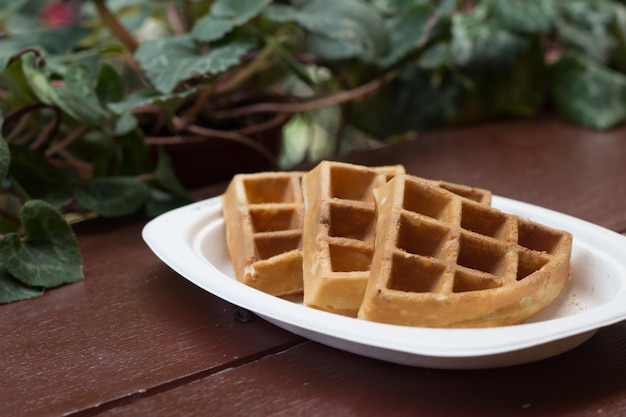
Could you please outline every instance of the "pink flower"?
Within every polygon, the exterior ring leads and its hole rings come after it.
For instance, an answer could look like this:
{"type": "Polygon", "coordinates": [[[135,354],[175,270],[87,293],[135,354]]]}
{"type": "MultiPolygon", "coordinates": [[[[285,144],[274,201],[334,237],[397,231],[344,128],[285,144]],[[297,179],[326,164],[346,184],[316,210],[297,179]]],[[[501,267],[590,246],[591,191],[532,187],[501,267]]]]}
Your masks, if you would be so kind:
{"type": "Polygon", "coordinates": [[[74,23],[76,17],[73,9],[70,3],[63,1],[56,1],[46,6],[42,12],[42,17],[47,27],[61,27],[68,26],[74,23]]]}

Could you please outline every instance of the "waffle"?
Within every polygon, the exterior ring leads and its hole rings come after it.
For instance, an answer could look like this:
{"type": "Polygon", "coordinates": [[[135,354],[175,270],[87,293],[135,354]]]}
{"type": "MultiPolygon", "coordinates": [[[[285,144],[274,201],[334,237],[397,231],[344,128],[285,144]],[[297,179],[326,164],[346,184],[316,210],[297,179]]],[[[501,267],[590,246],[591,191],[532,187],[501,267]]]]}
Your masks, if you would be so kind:
{"type": "Polygon", "coordinates": [[[522,218],[504,213],[484,204],[460,196],[422,179],[402,174],[374,191],[378,215],[375,242],[376,250],[372,259],[371,274],[358,315],[362,319],[394,324],[433,327],[485,327],[520,323],[546,306],[561,292],[571,275],[570,261],[572,241],[572,234],[544,226],[522,218]]]}
{"type": "Polygon", "coordinates": [[[303,177],[303,189],[305,204],[305,211],[303,237],[303,260],[304,304],[311,307],[349,316],[356,316],[369,276],[369,269],[373,252],[376,217],[373,190],[386,183],[388,179],[399,173],[404,173],[404,167],[394,166],[373,168],[338,162],[323,161],[303,177]]]}
{"type": "Polygon", "coordinates": [[[301,293],[303,288],[302,273],[302,236],[303,204],[301,182],[303,172],[268,172],[255,174],[239,174],[234,177],[222,197],[223,211],[226,227],[227,245],[237,280],[250,286],[275,296],[283,296],[301,293]]]}

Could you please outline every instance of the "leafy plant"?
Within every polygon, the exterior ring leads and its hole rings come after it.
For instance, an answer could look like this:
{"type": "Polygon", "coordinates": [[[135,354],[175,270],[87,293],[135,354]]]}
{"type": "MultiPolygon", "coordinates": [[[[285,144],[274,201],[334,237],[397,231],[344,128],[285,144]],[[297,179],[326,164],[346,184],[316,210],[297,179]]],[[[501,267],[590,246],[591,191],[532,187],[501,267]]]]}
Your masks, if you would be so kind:
{"type": "MultiPolygon", "coordinates": [[[[594,129],[608,129],[626,121],[626,103],[623,87],[625,81],[626,10],[622,1],[549,0],[505,1],[487,0],[471,2],[441,2],[439,10],[421,1],[403,10],[404,19],[425,13],[429,18],[416,19],[410,30],[420,33],[428,32],[428,42],[416,50],[400,69],[399,76],[370,98],[355,104],[353,111],[355,124],[378,137],[400,135],[411,130],[423,130],[445,125],[472,122],[504,117],[527,117],[550,105],[570,121],[594,129]]],[[[396,20],[394,32],[400,33],[402,18],[396,20]]],[[[410,36],[403,32],[399,39],[406,39],[410,36]]],[[[399,6],[403,2],[389,2],[399,6]]]]}
{"type": "MultiPolygon", "coordinates": [[[[116,217],[140,214],[151,217],[193,199],[178,179],[167,146],[203,135],[248,146],[278,168],[278,156],[254,138],[273,113],[295,115],[285,128],[287,139],[301,140],[302,126],[332,139],[324,157],[348,149],[354,132],[383,144],[402,137],[408,132],[502,117],[527,117],[550,105],[571,121],[594,129],[607,129],[626,121],[626,5],[618,0],[527,0],[523,1],[401,0],[89,0],[13,0],[0,3],[0,219],[0,302],[9,302],[38,295],[45,289],[82,279],[80,253],[67,220],[69,215],[116,217]]],[[[280,166],[318,156],[312,140],[280,166]]],[[[206,155],[207,164],[218,162],[206,155]]]]}

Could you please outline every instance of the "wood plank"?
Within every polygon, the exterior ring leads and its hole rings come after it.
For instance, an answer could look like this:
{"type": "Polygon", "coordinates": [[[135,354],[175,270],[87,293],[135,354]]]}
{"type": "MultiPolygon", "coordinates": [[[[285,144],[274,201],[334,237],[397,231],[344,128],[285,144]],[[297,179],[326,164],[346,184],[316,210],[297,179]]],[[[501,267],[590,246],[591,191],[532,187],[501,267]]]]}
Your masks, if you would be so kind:
{"type": "Polygon", "coordinates": [[[269,355],[261,360],[206,377],[191,384],[152,396],[148,396],[98,415],[104,417],[139,415],[154,417],[224,415],[233,416],[395,416],[422,415],[432,417],[462,416],[467,417],[565,416],[578,417],[597,415],[617,416],[626,414],[626,323],[604,329],[583,345],[561,355],[534,363],[505,368],[467,371],[437,370],[396,365],[362,357],[308,342],[278,354],[269,355]]]}
{"type": "Polygon", "coordinates": [[[130,221],[108,221],[91,222],[78,227],[80,247],[84,257],[85,281],[45,293],[41,298],[0,307],[0,370],[2,415],[36,416],[40,417],[61,415],[90,408],[96,405],[116,400],[204,372],[215,372],[269,351],[279,350],[302,340],[261,320],[245,324],[235,318],[233,306],[197,288],[173,272],[153,255],[141,239],[141,223],[130,221]]]}

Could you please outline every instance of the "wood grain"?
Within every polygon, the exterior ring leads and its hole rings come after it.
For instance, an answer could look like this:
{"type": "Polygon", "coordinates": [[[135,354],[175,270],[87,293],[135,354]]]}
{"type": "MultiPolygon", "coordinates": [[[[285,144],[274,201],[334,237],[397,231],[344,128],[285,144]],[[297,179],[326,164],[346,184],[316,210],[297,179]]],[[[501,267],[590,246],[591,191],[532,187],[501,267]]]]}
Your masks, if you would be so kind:
{"type": "Polygon", "coordinates": [[[399,416],[421,415],[432,417],[462,416],[467,417],[499,417],[570,415],[590,416],[595,415],[620,416],[626,413],[625,381],[626,363],[623,359],[626,352],[626,323],[606,329],[578,348],[552,359],[526,365],[499,369],[464,371],[422,369],[390,364],[353,355],[309,342],[240,367],[209,376],[191,384],[105,412],[102,417],[126,416],[132,413],[153,417],[222,415],[239,416],[399,416]]]}

